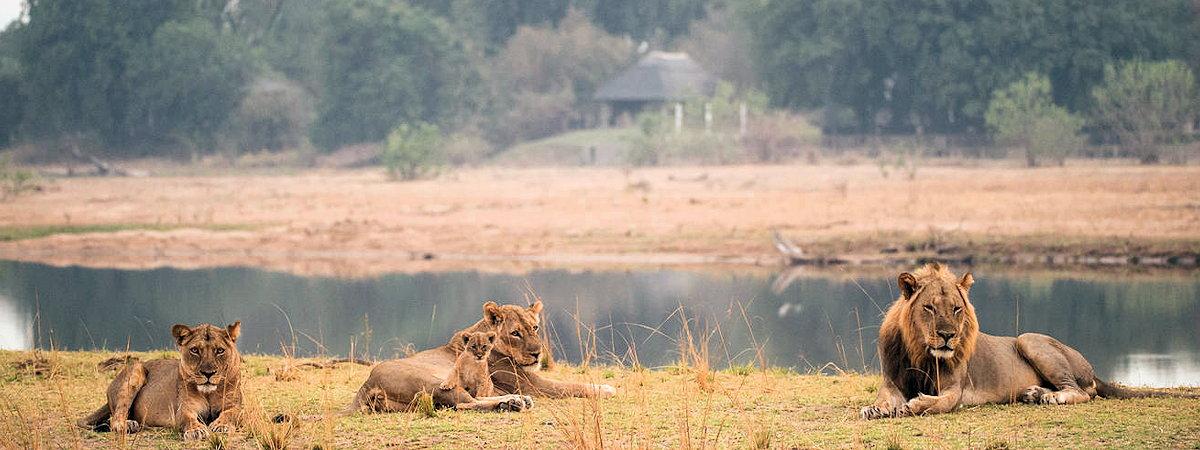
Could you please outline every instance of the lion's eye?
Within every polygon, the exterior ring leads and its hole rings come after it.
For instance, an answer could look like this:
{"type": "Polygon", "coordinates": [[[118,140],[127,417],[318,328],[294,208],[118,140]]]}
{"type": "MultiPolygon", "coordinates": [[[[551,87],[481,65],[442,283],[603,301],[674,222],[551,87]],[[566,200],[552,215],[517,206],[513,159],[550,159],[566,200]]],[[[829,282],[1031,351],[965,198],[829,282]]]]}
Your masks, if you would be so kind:
{"type": "Polygon", "coordinates": [[[535,333],[536,332],[539,330],[539,326],[536,325],[532,327],[532,329],[535,333]]]}
{"type": "Polygon", "coordinates": [[[216,355],[223,355],[225,352],[225,350],[221,348],[219,348],[215,350],[216,355]]]}
{"type": "Polygon", "coordinates": [[[954,313],[955,315],[960,314],[963,310],[963,308],[961,307],[955,307],[954,309],[954,313]]]}
{"type": "Polygon", "coordinates": [[[197,357],[200,353],[199,349],[197,348],[193,348],[189,350],[192,355],[197,355],[197,357]]]}
{"type": "Polygon", "coordinates": [[[934,308],[930,305],[924,305],[923,307],[925,311],[930,312],[928,313],[933,314],[935,312],[934,308]]]}
{"type": "Polygon", "coordinates": [[[518,330],[516,330],[511,333],[512,336],[519,338],[521,337],[521,332],[518,330]]]}

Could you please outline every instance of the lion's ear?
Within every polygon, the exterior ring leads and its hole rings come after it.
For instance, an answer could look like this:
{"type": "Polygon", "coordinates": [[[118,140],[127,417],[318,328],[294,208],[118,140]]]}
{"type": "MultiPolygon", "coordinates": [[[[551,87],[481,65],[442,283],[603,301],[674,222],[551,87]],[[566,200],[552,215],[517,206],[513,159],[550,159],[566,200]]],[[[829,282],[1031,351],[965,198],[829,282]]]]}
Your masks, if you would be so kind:
{"type": "Polygon", "coordinates": [[[468,334],[463,334],[462,337],[463,343],[465,344],[469,343],[470,339],[470,335],[468,334]]]}
{"type": "Polygon", "coordinates": [[[535,315],[540,314],[543,308],[542,300],[538,300],[528,307],[529,311],[535,315]]]}
{"type": "Polygon", "coordinates": [[[902,297],[906,299],[910,299],[917,289],[917,281],[912,274],[905,272],[899,275],[898,280],[898,284],[902,297]]]}
{"type": "Polygon", "coordinates": [[[172,335],[175,340],[177,345],[182,345],[185,338],[191,333],[191,329],[189,326],[182,324],[174,324],[171,330],[172,335]]]}
{"type": "Polygon", "coordinates": [[[489,323],[496,325],[502,322],[501,310],[497,303],[493,301],[488,301],[483,306],[484,319],[489,323]]]}
{"type": "Polygon", "coordinates": [[[234,323],[227,326],[227,332],[229,337],[232,342],[236,343],[240,335],[240,328],[241,326],[240,321],[235,321],[234,323]]]}
{"type": "Polygon", "coordinates": [[[965,291],[969,291],[974,282],[973,275],[968,271],[962,278],[959,284],[961,288],[965,291]]]}
{"type": "Polygon", "coordinates": [[[489,343],[493,343],[494,342],[496,337],[496,333],[494,332],[487,332],[486,334],[489,343]]]}

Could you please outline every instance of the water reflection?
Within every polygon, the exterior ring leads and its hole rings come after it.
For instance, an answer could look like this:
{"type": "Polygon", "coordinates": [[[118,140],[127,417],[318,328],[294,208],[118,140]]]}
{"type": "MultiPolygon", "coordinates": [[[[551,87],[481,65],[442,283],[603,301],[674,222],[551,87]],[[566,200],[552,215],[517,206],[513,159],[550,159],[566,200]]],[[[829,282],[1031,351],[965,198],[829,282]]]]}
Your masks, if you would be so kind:
{"type": "MultiPolygon", "coordinates": [[[[548,329],[554,336],[556,356],[577,362],[585,350],[577,335],[595,333],[596,352],[604,359],[659,367],[677,360],[681,316],[698,329],[714,330],[711,353],[718,364],[751,362],[756,341],[769,363],[808,370],[831,362],[843,369],[870,370],[878,366],[872,350],[882,312],[896,294],[891,276],[830,277],[801,275],[784,287],[772,276],[741,272],[659,270],[605,271],[542,270],[519,276],[470,272],[400,274],[354,280],[295,276],[243,268],[133,271],[62,268],[0,261],[0,347],[13,348],[54,345],[63,348],[162,348],[170,346],[168,328],[175,322],[245,322],[241,346],[244,352],[277,353],[283,344],[295,343],[301,353],[346,353],[352,344],[381,358],[400,354],[408,343],[420,349],[444,342],[451,332],[479,318],[482,300],[518,301],[530,287],[548,301],[548,329]]],[[[1200,385],[1200,279],[1193,277],[1124,280],[1034,276],[977,271],[972,293],[984,332],[1003,334],[1028,331],[1048,332],[1078,349],[1092,361],[1100,375],[1139,385],[1200,385]]]]}

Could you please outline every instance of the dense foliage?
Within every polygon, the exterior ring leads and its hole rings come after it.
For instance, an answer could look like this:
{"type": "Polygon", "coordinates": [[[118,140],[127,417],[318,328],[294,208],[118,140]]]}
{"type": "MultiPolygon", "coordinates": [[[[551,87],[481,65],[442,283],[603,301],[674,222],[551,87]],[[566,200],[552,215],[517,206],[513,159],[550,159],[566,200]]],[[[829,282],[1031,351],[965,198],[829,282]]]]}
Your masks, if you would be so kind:
{"type": "MultiPolygon", "coordinates": [[[[430,123],[459,147],[453,160],[477,160],[493,149],[598,123],[600,115],[591,97],[598,85],[637,58],[637,49],[684,50],[734,87],[740,99],[761,90],[774,108],[819,111],[809,116],[828,133],[979,133],[1000,130],[987,120],[994,96],[1033,73],[1044,76],[1054,117],[1027,123],[1022,132],[1052,135],[1055,127],[1073,128],[1083,116],[1092,141],[1118,144],[1147,161],[1156,160],[1159,146],[1190,139],[1196,116],[1194,71],[1200,63],[1200,3],[1182,0],[646,0],[27,0],[27,15],[0,31],[0,148],[26,142],[54,153],[63,139],[121,156],[319,148],[326,151],[363,142],[380,142],[400,123],[430,123]],[[1170,97],[1151,107],[1119,99],[1146,90],[1170,97]],[[1136,78],[1159,80],[1135,86],[1136,78]]],[[[730,108],[715,107],[714,114],[727,115],[730,108]]],[[[689,104],[689,120],[699,116],[689,104]]]]}
{"type": "Polygon", "coordinates": [[[826,128],[849,128],[859,132],[874,132],[877,126],[887,131],[911,131],[919,127],[929,131],[955,132],[981,129],[991,93],[1032,71],[1047,74],[1052,84],[1056,103],[1078,112],[1091,107],[1091,91],[1104,77],[1104,67],[1117,61],[1137,58],[1154,60],[1186,57],[1197,50],[1197,14],[1189,0],[978,0],[959,2],[934,0],[755,0],[746,2],[742,12],[753,31],[755,56],[765,88],[774,105],[797,108],[825,108],[832,119],[840,107],[853,111],[854,123],[826,122],[826,128]]]}

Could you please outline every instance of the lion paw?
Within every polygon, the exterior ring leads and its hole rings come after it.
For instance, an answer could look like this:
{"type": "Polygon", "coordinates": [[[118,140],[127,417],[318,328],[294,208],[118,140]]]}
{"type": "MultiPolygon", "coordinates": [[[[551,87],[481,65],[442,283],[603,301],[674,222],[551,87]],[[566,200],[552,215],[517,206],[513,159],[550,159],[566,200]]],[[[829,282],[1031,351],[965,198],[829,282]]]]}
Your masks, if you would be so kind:
{"type": "Polygon", "coordinates": [[[532,406],[532,400],[526,396],[514,395],[509,395],[497,404],[497,409],[501,411],[510,411],[519,412],[524,410],[531,406],[532,406]]]}
{"type": "Polygon", "coordinates": [[[214,423],[210,426],[210,430],[215,433],[228,433],[232,432],[236,429],[232,424],[226,423],[214,423]]]}
{"type": "Polygon", "coordinates": [[[860,415],[862,419],[867,420],[873,420],[885,418],[890,417],[889,412],[883,409],[876,406],[866,406],[860,411],[860,415]]]}
{"type": "Polygon", "coordinates": [[[617,392],[616,388],[610,385],[604,384],[595,385],[598,398],[606,398],[610,397],[615,396],[617,392]]]}
{"type": "Polygon", "coordinates": [[[125,420],[123,421],[115,421],[110,424],[110,430],[114,433],[120,434],[133,433],[137,433],[141,428],[140,424],[134,420],[125,420]]]}
{"type": "Polygon", "coordinates": [[[204,440],[208,438],[210,433],[208,429],[202,426],[186,430],[183,434],[184,441],[200,440],[204,440]]]}
{"type": "Polygon", "coordinates": [[[1018,397],[1018,401],[1022,403],[1033,404],[1040,404],[1049,403],[1048,399],[1053,400],[1053,393],[1048,389],[1037,385],[1031,386],[1022,392],[1018,397]]]}

